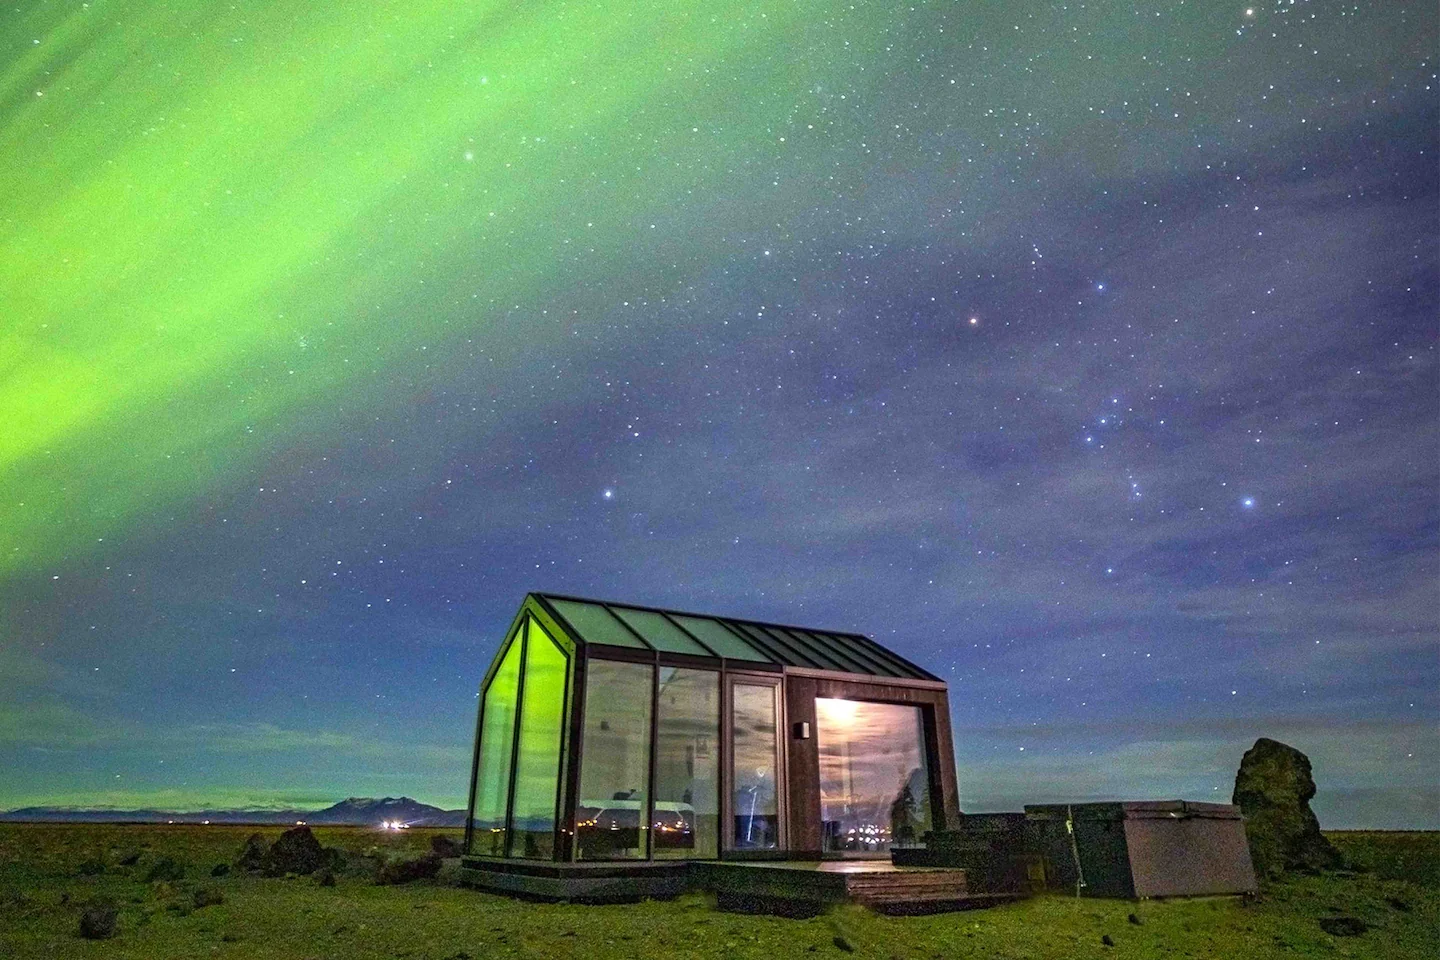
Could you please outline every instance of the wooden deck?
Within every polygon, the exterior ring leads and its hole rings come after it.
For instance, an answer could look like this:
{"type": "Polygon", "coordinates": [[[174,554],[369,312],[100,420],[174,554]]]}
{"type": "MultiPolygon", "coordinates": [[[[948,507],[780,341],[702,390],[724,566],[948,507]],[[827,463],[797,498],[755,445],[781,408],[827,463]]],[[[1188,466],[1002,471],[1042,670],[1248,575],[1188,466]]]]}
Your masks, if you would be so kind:
{"type": "Polygon", "coordinates": [[[462,864],[462,882],[494,892],[547,899],[589,902],[617,902],[669,898],[688,890],[714,891],[722,909],[810,916],[842,903],[858,903],[884,913],[929,913],[989,906],[1018,898],[1018,894],[970,890],[964,870],[952,867],[897,866],[887,860],[774,861],[672,861],[620,863],[546,863],[467,857],[462,864]]]}
{"type": "Polygon", "coordinates": [[[887,860],[831,860],[823,861],[729,862],[696,863],[699,885],[716,893],[723,907],[768,911],[789,905],[814,911],[841,903],[858,903],[886,913],[934,912],[988,905],[1001,898],[969,891],[964,870],[938,867],[898,867],[887,860]]]}

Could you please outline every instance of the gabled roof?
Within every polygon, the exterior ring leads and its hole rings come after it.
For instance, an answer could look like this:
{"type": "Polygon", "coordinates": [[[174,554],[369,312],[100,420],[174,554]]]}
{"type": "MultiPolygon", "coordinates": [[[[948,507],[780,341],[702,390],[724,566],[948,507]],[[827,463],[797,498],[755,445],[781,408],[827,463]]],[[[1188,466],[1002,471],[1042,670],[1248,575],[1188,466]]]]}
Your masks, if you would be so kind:
{"type": "Polygon", "coordinates": [[[607,645],[730,660],[775,664],[787,667],[912,680],[939,681],[937,677],[861,634],[654,608],[547,593],[536,593],[531,596],[565,628],[575,642],[607,645]]]}

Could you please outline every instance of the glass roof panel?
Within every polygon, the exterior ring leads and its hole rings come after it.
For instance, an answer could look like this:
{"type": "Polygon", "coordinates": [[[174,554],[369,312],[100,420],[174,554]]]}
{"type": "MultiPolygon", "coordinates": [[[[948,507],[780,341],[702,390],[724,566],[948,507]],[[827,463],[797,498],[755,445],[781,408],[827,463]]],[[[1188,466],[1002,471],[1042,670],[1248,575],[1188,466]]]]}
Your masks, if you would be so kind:
{"type": "Polygon", "coordinates": [[[576,641],[699,656],[717,656],[735,660],[886,677],[938,681],[937,677],[862,634],[837,632],[759,622],[545,594],[535,594],[574,629],[576,641]]]}
{"type": "Polygon", "coordinates": [[[586,643],[610,645],[645,649],[645,645],[622,623],[613,616],[602,605],[548,597],[546,601],[580,633],[579,639],[586,643]]]}
{"type": "Polygon", "coordinates": [[[838,655],[843,655],[849,660],[864,665],[857,672],[896,677],[909,675],[897,671],[889,662],[871,655],[869,651],[857,644],[853,638],[838,634],[824,634],[806,630],[807,635],[815,638],[817,642],[836,649],[838,655]]]}
{"type": "Polygon", "coordinates": [[[713,656],[708,650],[659,613],[652,611],[611,605],[609,609],[643,637],[652,646],[662,651],[700,656],[713,656]]]}
{"type": "Polygon", "coordinates": [[[850,651],[839,645],[805,631],[772,627],[767,628],[769,633],[780,635],[806,652],[821,660],[824,668],[853,673],[869,673],[873,671],[872,667],[849,655],[850,651]]]}
{"type": "Polygon", "coordinates": [[[775,662],[771,657],[753,647],[719,622],[711,619],[677,614],[671,614],[676,623],[692,634],[718,655],[731,659],[770,663],[775,662]]]}
{"type": "Polygon", "coordinates": [[[862,635],[845,635],[846,641],[855,647],[870,654],[872,658],[890,667],[897,676],[918,679],[933,679],[932,677],[888,649],[862,635]]]}
{"type": "Polygon", "coordinates": [[[796,641],[779,638],[755,625],[738,621],[731,621],[731,625],[742,632],[748,637],[754,637],[760,646],[776,651],[784,660],[785,665],[823,668],[823,664],[802,649],[798,649],[796,641]]]}

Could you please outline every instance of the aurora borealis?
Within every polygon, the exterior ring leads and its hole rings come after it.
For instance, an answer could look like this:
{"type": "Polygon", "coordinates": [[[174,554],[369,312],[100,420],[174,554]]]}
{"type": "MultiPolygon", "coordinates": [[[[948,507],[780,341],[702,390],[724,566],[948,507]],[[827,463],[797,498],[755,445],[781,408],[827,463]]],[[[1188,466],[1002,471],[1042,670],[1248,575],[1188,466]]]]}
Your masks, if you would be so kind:
{"type": "Polygon", "coordinates": [[[1285,738],[1315,758],[1326,825],[1440,824],[1437,439],[1436,12],[1432,3],[1329,4],[699,3],[117,3],[26,3],[0,13],[0,764],[0,808],[45,802],[189,806],[407,793],[452,807],[464,800],[476,684],[524,591],[538,589],[862,630],[951,680],[963,799],[974,807],[1123,794],[1213,799],[1255,735],[1285,738]]]}

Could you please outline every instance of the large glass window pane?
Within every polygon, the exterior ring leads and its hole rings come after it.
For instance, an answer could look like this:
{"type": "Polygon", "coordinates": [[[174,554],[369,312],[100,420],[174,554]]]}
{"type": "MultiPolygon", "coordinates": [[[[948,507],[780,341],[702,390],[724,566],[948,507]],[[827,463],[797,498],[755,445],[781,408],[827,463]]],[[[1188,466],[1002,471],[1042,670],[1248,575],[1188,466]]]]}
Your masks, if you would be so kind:
{"type": "Polygon", "coordinates": [[[546,599],[579,633],[584,642],[588,643],[613,645],[644,649],[645,645],[602,605],[551,598],[546,599]]]}
{"type": "Polygon", "coordinates": [[[520,716],[519,748],[516,764],[516,776],[511,825],[510,857],[552,859],[554,852],[555,820],[567,675],[567,657],[537,621],[530,619],[529,624],[520,716]]]}
{"type": "Polygon", "coordinates": [[[615,606],[610,608],[650,644],[659,650],[698,656],[710,656],[708,651],[663,616],[656,612],[615,606]]]}
{"type": "Polygon", "coordinates": [[[680,858],[714,858],[718,856],[718,758],[720,703],[719,673],[710,671],[661,667],[656,712],[656,742],[655,797],[653,815],[653,856],[657,859],[680,858]]]}
{"type": "Polygon", "coordinates": [[[773,662],[769,656],[751,646],[720,623],[711,619],[682,615],[677,615],[673,618],[686,630],[695,636],[718,655],[727,658],[759,662],[773,662]]]}
{"type": "Polygon", "coordinates": [[[586,667],[584,730],[581,751],[580,795],[577,799],[576,845],[578,859],[644,858],[646,854],[646,820],[653,665],[590,659],[586,667]]]}
{"type": "Polygon", "coordinates": [[[505,822],[510,774],[522,638],[517,633],[485,692],[482,706],[479,757],[474,788],[475,806],[472,812],[472,853],[483,856],[503,856],[506,836],[505,822]]]}
{"type": "Polygon", "coordinates": [[[779,811],[777,777],[777,685],[736,683],[732,687],[733,784],[732,813],[734,849],[775,849],[779,842],[779,811]]]}
{"type": "Polygon", "coordinates": [[[920,707],[839,699],[816,698],[816,732],[819,752],[824,850],[836,852],[885,852],[893,846],[915,844],[931,826],[930,790],[920,707]]]}

